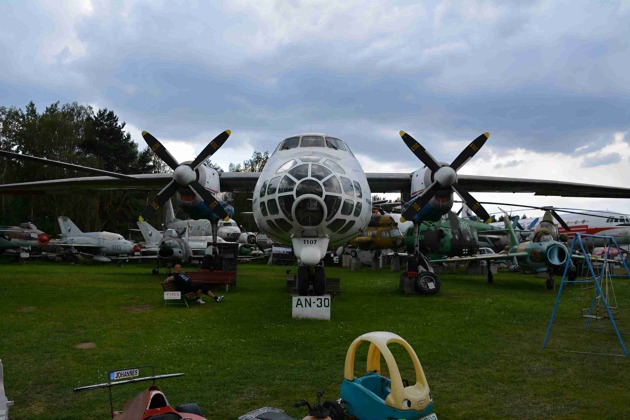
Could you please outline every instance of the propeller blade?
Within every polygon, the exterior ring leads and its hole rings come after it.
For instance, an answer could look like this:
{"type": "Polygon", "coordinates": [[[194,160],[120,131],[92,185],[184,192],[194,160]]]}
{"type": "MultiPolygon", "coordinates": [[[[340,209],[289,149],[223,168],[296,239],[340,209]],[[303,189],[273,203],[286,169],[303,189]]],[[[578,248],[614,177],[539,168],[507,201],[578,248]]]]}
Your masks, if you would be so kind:
{"type": "Polygon", "coordinates": [[[231,130],[225,130],[213,139],[202,151],[194,160],[190,165],[194,169],[195,169],[222,146],[231,134],[231,130]]]}
{"type": "Polygon", "coordinates": [[[457,171],[469,160],[474,156],[485,143],[489,137],[489,133],[487,132],[480,135],[463,150],[455,159],[451,164],[450,167],[456,171],[457,171]]]}
{"type": "Polygon", "coordinates": [[[439,184],[437,182],[433,182],[424,192],[415,198],[402,214],[405,220],[414,220],[416,215],[420,212],[423,207],[431,200],[435,194],[437,189],[439,188],[439,184]]]}
{"type": "Polygon", "coordinates": [[[401,130],[399,133],[402,138],[411,151],[415,154],[418,159],[420,160],[433,172],[437,171],[441,167],[437,162],[424,147],[419,144],[414,138],[407,133],[401,130]]]}
{"type": "Polygon", "coordinates": [[[189,184],[189,187],[199,194],[204,201],[216,215],[223,219],[227,219],[229,216],[219,202],[214,196],[214,195],[207,190],[197,181],[194,181],[189,184]]]}
{"type": "Polygon", "coordinates": [[[142,135],[148,145],[173,171],[180,165],[177,161],[168,151],[162,144],[162,143],[149,133],[143,130],[142,135]]]}
{"type": "Polygon", "coordinates": [[[487,223],[489,223],[491,219],[490,216],[480,203],[470,194],[465,190],[457,185],[453,185],[452,187],[464,201],[469,208],[480,218],[487,223]]]}
{"type": "Polygon", "coordinates": [[[145,221],[150,217],[176,192],[178,188],[177,184],[172,180],[168,185],[159,192],[156,196],[143,210],[139,218],[140,221],[145,221]]]}

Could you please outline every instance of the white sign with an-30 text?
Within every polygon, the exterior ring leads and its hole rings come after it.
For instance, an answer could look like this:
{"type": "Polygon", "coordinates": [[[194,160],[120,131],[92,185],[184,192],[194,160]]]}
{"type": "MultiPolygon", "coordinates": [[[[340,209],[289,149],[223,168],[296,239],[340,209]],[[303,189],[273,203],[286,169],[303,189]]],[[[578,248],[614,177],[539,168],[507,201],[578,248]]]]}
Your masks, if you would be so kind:
{"type": "Polygon", "coordinates": [[[313,319],[330,320],[331,304],[332,300],[330,295],[325,295],[321,296],[294,296],[292,299],[292,318],[298,318],[313,319]]]}

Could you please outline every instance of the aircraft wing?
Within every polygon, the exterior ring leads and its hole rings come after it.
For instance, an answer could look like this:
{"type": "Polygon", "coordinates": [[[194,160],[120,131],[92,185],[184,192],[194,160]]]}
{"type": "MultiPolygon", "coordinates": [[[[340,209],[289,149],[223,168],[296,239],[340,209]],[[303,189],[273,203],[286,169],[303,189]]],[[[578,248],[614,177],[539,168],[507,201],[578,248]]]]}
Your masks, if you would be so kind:
{"type": "Polygon", "coordinates": [[[0,194],[35,194],[52,193],[69,192],[81,190],[107,190],[130,189],[144,190],[161,189],[172,180],[172,174],[167,173],[165,174],[143,174],[133,175],[129,178],[123,179],[106,176],[82,177],[9,184],[0,185],[0,194]]]}
{"type": "MultiPolygon", "coordinates": [[[[533,193],[537,195],[612,198],[630,198],[630,188],[545,180],[465,175],[458,175],[458,184],[469,191],[480,192],[510,192],[533,193]]],[[[81,177],[0,185],[0,194],[35,194],[69,192],[81,190],[112,190],[123,189],[146,190],[160,190],[173,179],[170,173],[160,174],[136,174],[124,179],[104,176],[81,177]]],[[[411,173],[366,173],[367,179],[373,193],[411,191],[411,173]]],[[[261,173],[255,172],[224,172],[220,174],[221,191],[252,191],[261,173]]]]}
{"type": "Polygon", "coordinates": [[[0,237],[0,249],[18,248],[20,247],[13,242],[4,238],[0,237]]]}
{"type": "MultiPolygon", "coordinates": [[[[158,174],[143,174],[131,175],[124,179],[107,176],[94,176],[29,182],[0,185],[0,194],[36,194],[69,192],[81,190],[115,190],[122,189],[145,190],[159,190],[172,181],[172,173],[162,173],[158,174]]],[[[253,191],[260,173],[244,172],[225,172],[220,174],[222,191],[253,191]]]]}
{"type": "Polygon", "coordinates": [[[102,248],[102,246],[93,244],[80,244],[68,243],[56,242],[49,245],[72,248],[102,248]]]}
{"type": "Polygon", "coordinates": [[[497,260],[512,259],[515,257],[524,257],[528,255],[527,252],[515,252],[517,253],[496,254],[476,255],[465,257],[448,258],[438,259],[433,259],[428,262],[433,263],[450,263],[473,261],[479,261],[483,260],[488,261],[497,260]]]}
{"type": "MultiPolygon", "coordinates": [[[[549,180],[465,175],[458,175],[458,184],[470,192],[499,192],[522,193],[532,193],[539,195],[610,198],[630,198],[630,188],[618,187],[607,185],[584,184],[549,180]]],[[[372,193],[378,193],[410,191],[411,185],[411,173],[366,173],[367,179],[372,193]]]]}

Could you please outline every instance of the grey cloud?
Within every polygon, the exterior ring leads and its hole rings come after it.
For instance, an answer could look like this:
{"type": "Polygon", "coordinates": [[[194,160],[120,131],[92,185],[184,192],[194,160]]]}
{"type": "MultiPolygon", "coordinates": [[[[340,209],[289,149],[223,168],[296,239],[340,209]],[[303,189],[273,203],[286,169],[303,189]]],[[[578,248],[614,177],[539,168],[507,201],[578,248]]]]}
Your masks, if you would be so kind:
{"type": "Polygon", "coordinates": [[[604,155],[592,157],[593,158],[587,158],[582,162],[581,167],[588,168],[592,167],[603,166],[617,163],[621,161],[622,157],[619,153],[610,153],[604,155]]]}

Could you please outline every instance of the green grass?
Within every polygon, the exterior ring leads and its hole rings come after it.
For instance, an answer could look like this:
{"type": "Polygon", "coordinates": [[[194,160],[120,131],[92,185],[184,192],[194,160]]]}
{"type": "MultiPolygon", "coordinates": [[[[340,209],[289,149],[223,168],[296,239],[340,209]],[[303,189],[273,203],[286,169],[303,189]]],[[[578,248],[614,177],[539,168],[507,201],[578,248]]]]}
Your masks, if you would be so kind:
{"type": "MultiPolygon", "coordinates": [[[[290,297],[285,288],[285,266],[239,265],[238,287],[230,291],[222,304],[163,307],[161,277],[150,275],[151,265],[99,266],[33,262],[26,265],[0,264],[0,357],[4,362],[6,393],[15,403],[11,410],[12,418],[108,418],[109,409],[107,389],[72,393],[75,387],[105,382],[107,370],[154,364],[158,373],[185,372],[186,376],[158,382],[172,404],[196,401],[209,419],[230,419],[261,406],[275,406],[301,418],[305,411],[292,408],[301,399],[313,400],[318,389],[325,389],[325,398],[337,399],[347,347],[359,334],[379,330],[393,331],[408,341],[418,354],[433,393],[435,411],[440,418],[622,418],[628,416],[629,359],[564,352],[568,350],[622,353],[609,321],[595,321],[587,332],[579,314],[587,299],[579,286],[566,287],[546,351],[541,348],[557,292],[543,290],[544,278],[499,272],[492,287],[485,284],[484,277],[442,273],[442,291],[434,297],[405,296],[398,292],[398,273],[365,268],[356,274],[344,269],[329,268],[328,275],[341,277],[341,295],[333,300],[331,322],[291,319],[290,297]],[[75,345],[93,341],[97,348],[79,350],[75,345]]],[[[619,329],[629,330],[630,290],[627,280],[615,281],[616,297],[620,307],[619,329]]],[[[115,408],[119,408],[144,387],[144,383],[113,388],[115,408]]],[[[355,369],[363,374],[367,346],[361,346],[355,369]]],[[[413,378],[410,360],[399,357],[404,378],[413,378]]]]}

